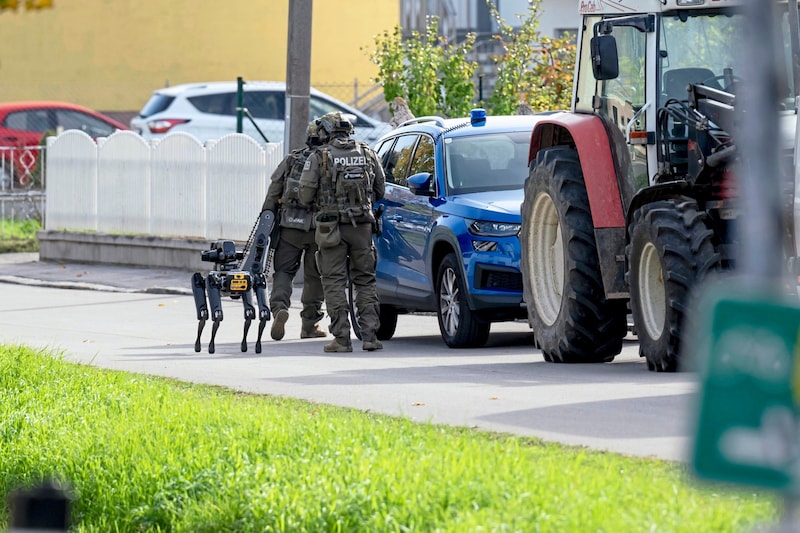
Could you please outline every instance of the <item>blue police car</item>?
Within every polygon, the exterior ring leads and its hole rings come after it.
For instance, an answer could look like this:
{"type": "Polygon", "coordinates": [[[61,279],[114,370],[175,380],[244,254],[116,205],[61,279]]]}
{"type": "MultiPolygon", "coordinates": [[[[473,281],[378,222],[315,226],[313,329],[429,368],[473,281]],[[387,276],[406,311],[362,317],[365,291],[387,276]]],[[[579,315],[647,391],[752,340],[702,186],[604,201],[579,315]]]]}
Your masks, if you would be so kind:
{"type": "Polygon", "coordinates": [[[479,347],[486,343],[492,322],[513,320],[527,317],[522,298],[519,233],[521,221],[520,212],[524,182],[527,177],[530,135],[539,117],[535,115],[507,116],[486,116],[485,110],[477,109],[467,118],[420,117],[405,123],[380,139],[375,146],[386,175],[382,234],[374,239],[377,252],[377,286],[381,304],[379,338],[389,339],[395,332],[398,314],[412,312],[436,312],[443,341],[452,348],[479,347]]]}

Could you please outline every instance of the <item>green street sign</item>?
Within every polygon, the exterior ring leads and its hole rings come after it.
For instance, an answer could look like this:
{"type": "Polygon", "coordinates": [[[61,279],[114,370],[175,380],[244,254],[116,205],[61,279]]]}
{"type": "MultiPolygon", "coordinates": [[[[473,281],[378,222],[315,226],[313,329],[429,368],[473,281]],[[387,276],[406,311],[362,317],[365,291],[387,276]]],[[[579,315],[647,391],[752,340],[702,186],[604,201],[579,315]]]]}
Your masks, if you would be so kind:
{"type": "Polygon", "coordinates": [[[726,293],[718,287],[711,291],[699,315],[694,317],[699,326],[690,347],[699,366],[700,388],[692,466],[698,476],[721,481],[758,486],[800,494],[800,366],[797,355],[800,330],[800,307],[779,297],[771,298],[767,295],[737,294],[729,288],[726,293]]]}

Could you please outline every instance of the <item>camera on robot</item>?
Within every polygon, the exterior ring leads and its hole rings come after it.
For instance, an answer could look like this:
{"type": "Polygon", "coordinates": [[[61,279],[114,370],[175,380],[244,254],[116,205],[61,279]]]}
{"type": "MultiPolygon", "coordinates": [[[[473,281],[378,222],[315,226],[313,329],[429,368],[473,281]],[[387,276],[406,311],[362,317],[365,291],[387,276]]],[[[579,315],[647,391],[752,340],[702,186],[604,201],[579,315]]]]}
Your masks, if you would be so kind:
{"type": "Polygon", "coordinates": [[[211,243],[211,249],[207,250],[201,252],[201,260],[211,262],[218,264],[226,264],[241,260],[244,256],[243,251],[236,249],[235,241],[229,240],[222,240],[211,243]]]}

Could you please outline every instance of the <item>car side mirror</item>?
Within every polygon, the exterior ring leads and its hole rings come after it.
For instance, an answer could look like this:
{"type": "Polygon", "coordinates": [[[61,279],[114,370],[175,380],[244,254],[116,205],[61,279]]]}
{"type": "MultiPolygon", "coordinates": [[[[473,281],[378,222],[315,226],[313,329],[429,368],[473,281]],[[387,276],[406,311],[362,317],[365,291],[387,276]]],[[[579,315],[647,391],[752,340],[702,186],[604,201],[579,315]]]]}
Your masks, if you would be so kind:
{"type": "Polygon", "coordinates": [[[432,197],[435,193],[431,190],[432,174],[428,172],[421,172],[408,177],[407,181],[410,191],[415,195],[432,197]]]}
{"type": "Polygon", "coordinates": [[[617,47],[615,38],[611,35],[598,35],[591,38],[590,44],[593,75],[596,80],[607,80],[616,79],[619,75],[619,65],[617,47]]]}

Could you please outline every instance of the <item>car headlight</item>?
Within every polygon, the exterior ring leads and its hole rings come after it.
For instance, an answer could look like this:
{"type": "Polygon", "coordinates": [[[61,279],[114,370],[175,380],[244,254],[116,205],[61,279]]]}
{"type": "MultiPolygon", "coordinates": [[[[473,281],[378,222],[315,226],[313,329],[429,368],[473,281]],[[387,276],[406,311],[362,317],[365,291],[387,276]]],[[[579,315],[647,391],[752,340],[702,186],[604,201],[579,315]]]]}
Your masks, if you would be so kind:
{"type": "Polygon", "coordinates": [[[499,237],[513,236],[517,235],[521,229],[521,224],[494,222],[474,220],[469,226],[469,232],[475,235],[499,237]]]}

